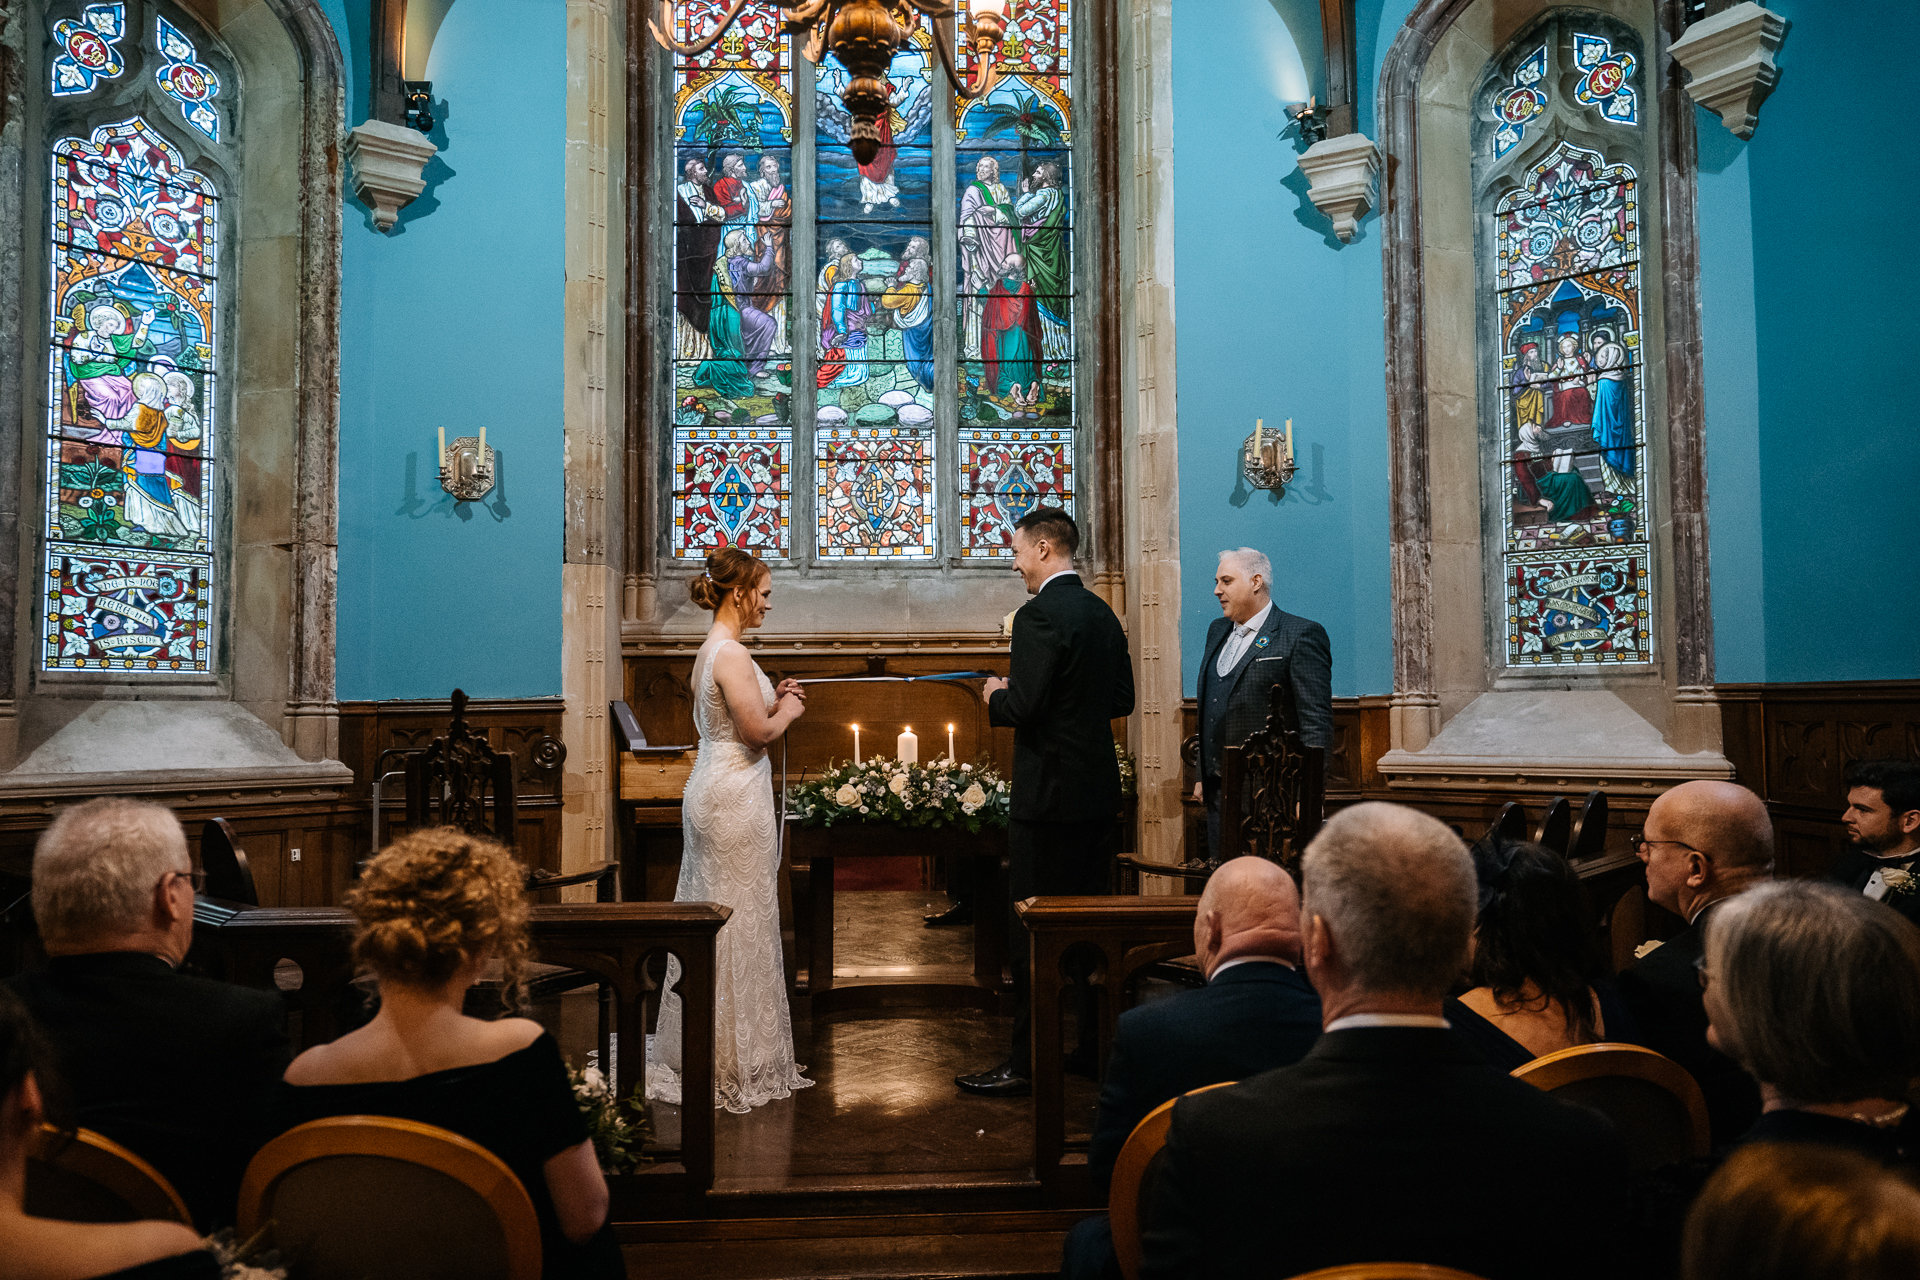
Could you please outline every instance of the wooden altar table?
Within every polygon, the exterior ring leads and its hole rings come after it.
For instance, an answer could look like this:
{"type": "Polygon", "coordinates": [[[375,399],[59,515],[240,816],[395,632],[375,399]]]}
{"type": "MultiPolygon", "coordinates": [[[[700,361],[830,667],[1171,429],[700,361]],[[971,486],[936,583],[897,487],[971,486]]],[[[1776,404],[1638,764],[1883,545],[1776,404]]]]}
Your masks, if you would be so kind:
{"type": "Polygon", "coordinates": [[[1006,931],[1000,920],[1001,904],[1007,900],[1006,831],[989,827],[976,836],[957,828],[903,828],[889,824],[840,824],[833,827],[806,827],[789,817],[783,835],[791,871],[797,967],[793,996],[801,1011],[820,1017],[843,1011],[918,1006],[975,1008],[998,1013],[1009,990],[1006,931]],[[834,869],[836,858],[898,856],[974,858],[983,862],[975,887],[974,957],[971,975],[923,967],[847,980],[835,978],[834,869]]]}

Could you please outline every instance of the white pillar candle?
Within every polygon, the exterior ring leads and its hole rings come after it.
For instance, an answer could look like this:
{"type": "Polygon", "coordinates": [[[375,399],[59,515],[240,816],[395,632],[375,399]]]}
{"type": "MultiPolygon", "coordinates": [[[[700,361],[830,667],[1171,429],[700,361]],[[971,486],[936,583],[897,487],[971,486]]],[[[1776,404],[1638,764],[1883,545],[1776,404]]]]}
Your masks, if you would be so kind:
{"type": "Polygon", "coordinates": [[[447,463],[446,454],[445,432],[444,425],[438,429],[438,441],[437,470],[445,471],[447,463]]]}
{"type": "Polygon", "coordinates": [[[476,452],[477,456],[476,469],[485,469],[487,449],[486,442],[486,429],[484,425],[480,427],[476,452]]]}
{"type": "Polygon", "coordinates": [[[856,765],[860,763],[861,758],[860,745],[860,727],[857,723],[850,726],[853,732],[854,738],[853,761],[856,765]]]}
{"type": "Polygon", "coordinates": [[[950,763],[956,760],[954,741],[955,726],[951,723],[947,726],[948,746],[948,751],[947,755],[950,763]]]}
{"type": "Polygon", "coordinates": [[[913,764],[918,762],[918,738],[912,731],[910,726],[906,726],[903,732],[898,736],[896,744],[896,756],[901,763],[913,764]]]}
{"type": "Polygon", "coordinates": [[[1286,461],[1290,463],[1294,460],[1292,438],[1291,419],[1287,418],[1285,424],[1285,433],[1284,440],[1286,461]]]}

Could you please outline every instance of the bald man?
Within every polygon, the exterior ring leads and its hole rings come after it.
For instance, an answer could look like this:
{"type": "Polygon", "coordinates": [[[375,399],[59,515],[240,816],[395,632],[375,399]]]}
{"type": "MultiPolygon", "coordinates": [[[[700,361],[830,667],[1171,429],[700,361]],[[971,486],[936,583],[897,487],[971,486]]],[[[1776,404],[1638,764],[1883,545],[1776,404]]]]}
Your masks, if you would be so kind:
{"type": "Polygon", "coordinates": [[[1679,1063],[1693,1075],[1706,1097],[1715,1145],[1738,1139],[1761,1115],[1758,1087],[1736,1063],[1709,1045],[1699,967],[1704,951],[1704,932],[1715,906],[1771,878],[1774,834],[1765,805],[1752,791],[1731,782],[1692,781],[1671,789],[1654,800],[1636,848],[1646,868],[1648,899],[1687,920],[1688,927],[1619,975],[1619,992],[1642,1030],[1645,1044],[1679,1063]]]}
{"type": "MultiPolygon", "coordinates": [[[[1161,1103],[1204,1085],[1245,1079],[1300,1060],[1319,1038],[1322,1004],[1300,969],[1300,896],[1290,876],[1276,865],[1255,856],[1226,861],[1210,878],[1197,909],[1194,931],[1195,954],[1208,986],[1134,1008],[1121,1015],[1102,1087],[1087,1163],[1099,1194],[1104,1198],[1119,1151],[1138,1122],[1161,1103]]],[[[1068,1280],[1118,1274],[1105,1217],[1081,1222],[1069,1237],[1063,1275],[1068,1280]]]]}

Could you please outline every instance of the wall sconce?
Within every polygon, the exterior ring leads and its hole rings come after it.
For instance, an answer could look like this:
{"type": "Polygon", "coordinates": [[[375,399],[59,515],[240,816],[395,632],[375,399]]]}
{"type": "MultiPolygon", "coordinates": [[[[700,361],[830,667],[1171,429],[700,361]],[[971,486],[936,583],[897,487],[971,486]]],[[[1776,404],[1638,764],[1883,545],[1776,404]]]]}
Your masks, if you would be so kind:
{"type": "MultiPolygon", "coordinates": [[[[1302,150],[1322,141],[1327,137],[1331,107],[1319,105],[1315,97],[1311,96],[1308,101],[1287,112],[1291,121],[1289,128],[1297,132],[1300,146],[1302,150]]],[[[1282,130],[1280,137],[1284,137],[1288,130],[1282,130]]]]}
{"type": "Polygon", "coordinates": [[[402,80],[405,124],[423,134],[430,134],[437,122],[432,112],[432,82],[424,80],[402,80]]]}
{"type": "Polygon", "coordinates": [[[1243,475],[1252,488],[1273,491],[1278,496],[1284,496],[1286,485],[1291,482],[1297,470],[1292,447],[1291,419],[1287,419],[1284,434],[1264,435],[1263,419],[1256,419],[1256,431],[1243,441],[1241,461],[1243,475]]]}
{"type": "Polygon", "coordinates": [[[450,450],[442,427],[439,432],[439,456],[438,478],[444,490],[459,501],[477,501],[494,487],[494,453],[486,446],[486,430],[483,426],[478,437],[461,437],[454,439],[450,450]]]}

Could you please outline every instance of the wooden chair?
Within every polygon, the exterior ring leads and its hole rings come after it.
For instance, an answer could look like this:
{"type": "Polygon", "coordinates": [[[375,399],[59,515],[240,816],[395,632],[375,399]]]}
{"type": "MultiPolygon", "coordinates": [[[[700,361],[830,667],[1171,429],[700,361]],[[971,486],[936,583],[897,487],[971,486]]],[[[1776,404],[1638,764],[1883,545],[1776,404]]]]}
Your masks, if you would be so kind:
{"type": "Polygon", "coordinates": [[[1496,836],[1505,841],[1518,842],[1527,840],[1529,835],[1529,823],[1524,806],[1517,801],[1511,801],[1504,805],[1489,828],[1484,839],[1490,840],[1496,836]]]}
{"type": "Polygon", "coordinates": [[[1629,1150],[1637,1172],[1645,1172],[1667,1163],[1706,1156],[1710,1149],[1709,1121],[1701,1089],[1684,1068],[1652,1050],[1631,1044],[1603,1043],[1576,1046],[1543,1056],[1513,1071],[1513,1076],[1569,1102],[1589,1106],[1609,1116],[1629,1150]]]}
{"type": "Polygon", "coordinates": [[[1279,864],[1297,876],[1300,857],[1324,821],[1326,749],[1306,746],[1300,738],[1292,685],[1284,681],[1272,687],[1267,721],[1241,744],[1224,748],[1222,763],[1222,856],[1219,861],[1248,853],[1279,864]]]}
{"type": "Polygon", "coordinates": [[[469,1280],[540,1280],[542,1256],[539,1222],[526,1190],[503,1161],[477,1144],[451,1131],[403,1119],[375,1116],[341,1116],[304,1123],[272,1140],[255,1155],[244,1175],[238,1207],[237,1236],[246,1240],[271,1219],[281,1253],[306,1280],[356,1280],[374,1274],[469,1280]]]}
{"type": "Polygon", "coordinates": [[[1569,853],[1572,828],[1572,813],[1570,804],[1564,796],[1554,796],[1550,800],[1540,825],[1533,836],[1534,842],[1566,857],[1569,853]]]}
{"type": "Polygon", "coordinates": [[[1579,816],[1573,827],[1567,854],[1570,860],[1580,861],[1596,857],[1604,852],[1609,818],[1608,800],[1605,793],[1597,789],[1589,792],[1583,802],[1579,816]]]}
{"type": "MultiPolygon", "coordinates": [[[[1142,1259],[1142,1230],[1146,1200],[1151,1191],[1178,1098],[1160,1104],[1144,1117],[1129,1136],[1117,1158],[1109,1193],[1109,1221],[1116,1256],[1125,1280],[1138,1280],[1142,1259]]],[[[1198,1088],[1182,1096],[1191,1096],[1235,1083],[1223,1082],[1198,1088]]]]}
{"type": "Polygon", "coordinates": [[[163,1175],[132,1151],[96,1132],[81,1128],[71,1136],[44,1124],[29,1141],[24,1209],[30,1215],[79,1222],[102,1223],[158,1219],[194,1225],[185,1203],[163,1175]]]}
{"type": "Polygon", "coordinates": [[[405,758],[406,818],[411,830],[444,825],[495,840],[510,848],[517,844],[516,789],[513,752],[494,752],[484,732],[471,731],[466,720],[467,694],[456,688],[451,697],[453,717],[447,736],[435,738],[425,749],[405,758]],[[490,792],[491,822],[487,813],[490,792]]]}
{"type": "Polygon", "coordinates": [[[1291,1280],[1483,1280],[1478,1275],[1449,1267],[1418,1263],[1385,1262],[1377,1263],[1347,1264],[1321,1269],[1295,1276],[1291,1280]]]}
{"type": "Polygon", "coordinates": [[[230,824],[223,818],[215,817],[206,821],[201,830],[200,859],[205,875],[204,896],[251,906],[259,906],[258,894],[246,855],[239,845],[230,824]]]}

